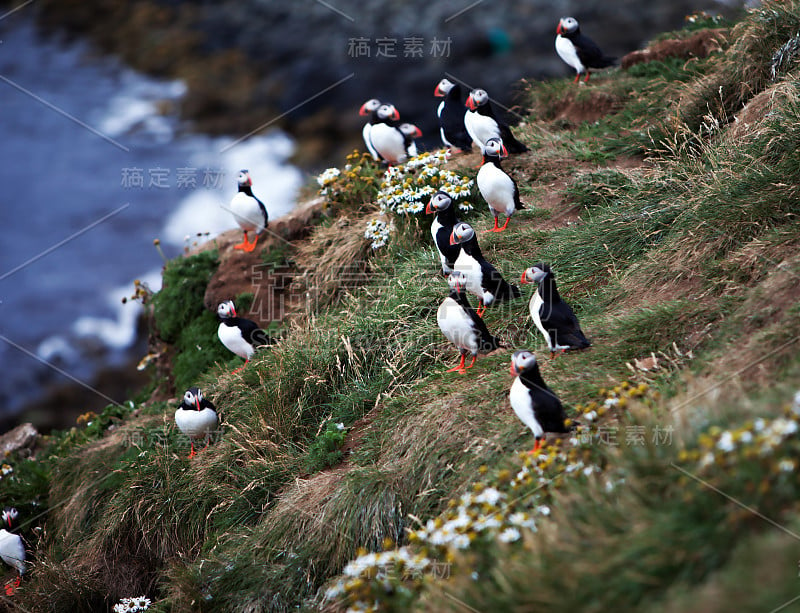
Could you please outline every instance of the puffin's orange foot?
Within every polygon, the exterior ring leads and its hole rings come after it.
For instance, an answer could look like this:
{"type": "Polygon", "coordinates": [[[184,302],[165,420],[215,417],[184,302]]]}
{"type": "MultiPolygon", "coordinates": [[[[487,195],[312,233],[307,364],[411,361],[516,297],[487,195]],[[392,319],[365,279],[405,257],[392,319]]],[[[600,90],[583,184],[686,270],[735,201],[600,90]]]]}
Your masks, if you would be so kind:
{"type": "Polygon", "coordinates": [[[14,595],[21,582],[19,575],[14,579],[9,581],[5,584],[4,588],[6,595],[10,596],[14,595]]]}
{"type": "Polygon", "coordinates": [[[486,310],[486,306],[481,306],[476,312],[477,315],[482,318],[486,310]]]}

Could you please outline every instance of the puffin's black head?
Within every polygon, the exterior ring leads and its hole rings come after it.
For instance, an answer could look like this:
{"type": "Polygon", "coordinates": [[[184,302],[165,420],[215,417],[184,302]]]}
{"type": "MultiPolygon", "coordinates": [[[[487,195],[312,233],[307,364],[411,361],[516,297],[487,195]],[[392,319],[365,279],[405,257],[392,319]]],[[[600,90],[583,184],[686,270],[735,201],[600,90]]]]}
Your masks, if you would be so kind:
{"type": "Polygon", "coordinates": [[[182,402],[182,407],[188,410],[195,409],[199,411],[201,410],[201,404],[203,400],[203,396],[200,389],[196,387],[191,387],[184,394],[182,402]]]}
{"type": "Polygon", "coordinates": [[[237,317],[237,316],[234,304],[232,300],[228,300],[219,304],[217,308],[217,314],[220,319],[227,319],[237,317]]]}
{"type": "Polygon", "coordinates": [[[504,158],[508,156],[508,152],[501,139],[496,137],[492,137],[486,141],[484,148],[484,154],[490,156],[501,158],[504,158]]]}
{"type": "Polygon", "coordinates": [[[243,169],[238,173],[237,180],[239,187],[252,186],[252,180],[249,174],[249,170],[243,169]]]}
{"type": "Polygon", "coordinates": [[[475,111],[479,107],[484,105],[488,103],[489,99],[488,93],[482,89],[474,89],[470,94],[466,101],[466,105],[470,110],[475,111]]]}
{"type": "Polygon", "coordinates": [[[364,116],[368,115],[377,110],[381,106],[381,102],[377,99],[374,98],[367,101],[360,107],[359,111],[359,115],[364,116]]]}
{"type": "Polygon", "coordinates": [[[454,86],[454,84],[446,78],[443,78],[437,85],[434,92],[434,96],[439,97],[443,97],[447,95],[451,91],[454,86]]]}
{"type": "Polygon", "coordinates": [[[579,27],[578,21],[572,17],[564,17],[560,19],[557,29],[557,34],[562,35],[574,34],[578,31],[579,27]]]}
{"type": "Polygon", "coordinates": [[[403,123],[398,126],[398,129],[406,136],[412,138],[418,138],[422,137],[422,132],[418,127],[413,124],[409,123],[403,123]]]}
{"type": "Polygon", "coordinates": [[[431,198],[426,207],[426,214],[432,214],[444,210],[450,207],[452,203],[452,197],[445,192],[440,190],[435,193],[431,198]]]}
{"type": "Polygon", "coordinates": [[[511,362],[510,371],[513,376],[518,376],[536,366],[536,359],[535,354],[527,350],[519,350],[512,355],[511,362]]]}
{"type": "Polygon", "coordinates": [[[12,507],[6,507],[2,512],[1,518],[3,523],[10,529],[12,529],[16,523],[19,514],[16,508],[12,507]]]}
{"type": "Polygon", "coordinates": [[[381,120],[386,120],[391,119],[396,121],[400,119],[399,113],[395,107],[391,104],[386,103],[379,106],[377,110],[377,117],[381,120]]]}
{"type": "Polygon", "coordinates": [[[472,239],[475,235],[474,229],[468,224],[463,222],[456,225],[451,233],[450,241],[450,245],[462,244],[472,239]]]}
{"type": "Polygon", "coordinates": [[[458,293],[462,293],[465,289],[466,285],[466,277],[462,272],[458,271],[454,271],[449,274],[448,280],[448,284],[451,289],[458,293]]]}
{"type": "Polygon", "coordinates": [[[553,275],[549,264],[541,262],[530,267],[523,272],[521,280],[521,284],[540,282],[548,275],[553,275]]]}

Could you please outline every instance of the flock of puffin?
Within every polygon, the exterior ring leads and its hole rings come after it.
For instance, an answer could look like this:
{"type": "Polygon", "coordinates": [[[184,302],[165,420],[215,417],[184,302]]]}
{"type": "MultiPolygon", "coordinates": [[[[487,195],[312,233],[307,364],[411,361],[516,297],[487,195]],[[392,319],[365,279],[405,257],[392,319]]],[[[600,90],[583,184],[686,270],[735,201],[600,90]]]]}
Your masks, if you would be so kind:
{"type": "MultiPolygon", "coordinates": [[[[437,322],[444,336],[460,350],[460,363],[447,371],[463,373],[474,365],[478,355],[502,347],[501,341],[490,333],[482,317],[486,308],[494,303],[521,297],[520,289],[504,280],[498,270],[483,257],[473,227],[457,219],[451,196],[440,190],[430,199],[425,212],[436,215],[430,231],[440,257],[442,273],[447,276],[450,291],[437,310],[437,322]],[[476,296],[479,308],[475,311],[465,293],[476,296]],[[469,366],[465,365],[467,353],[473,357],[469,366]]],[[[450,149],[469,151],[477,143],[484,159],[475,181],[495,220],[491,232],[505,231],[514,212],[523,208],[515,181],[501,168],[501,158],[529,150],[494,113],[487,91],[475,88],[463,101],[460,85],[443,78],[435,87],[435,96],[443,98],[437,109],[442,143],[450,149]],[[506,218],[502,226],[498,225],[500,214],[506,218]]],[[[535,354],[523,349],[512,354],[510,371],[515,378],[508,395],[515,414],[535,434],[534,452],[539,450],[546,432],[567,433],[563,406],[541,377],[535,354]]],[[[529,303],[530,316],[545,339],[552,356],[559,352],[590,347],[570,306],[560,298],[552,270],[547,263],[538,263],[524,271],[520,282],[539,284],[529,303]]],[[[399,164],[418,154],[414,139],[422,135],[415,125],[401,122],[395,106],[372,99],[360,106],[360,114],[371,117],[361,133],[371,156],[390,165],[399,164]]],[[[581,34],[577,20],[567,16],[558,23],[555,47],[560,58],[576,71],[575,83],[582,77],[588,82],[590,68],[603,68],[613,64],[615,59],[605,56],[593,41],[581,34]]],[[[238,316],[233,302],[229,300],[217,305],[219,342],[247,363],[257,349],[274,343],[255,322],[238,316]]],[[[237,178],[238,190],[230,204],[230,209],[245,238],[233,248],[252,253],[269,220],[266,205],[253,194],[250,173],[242,169],[237,178]]],[[[190,458],[195,457],[194,441],[205,440],[207,445],[220,422],[216,409],[198,387],[187,389],[175,413],[176,426],[191,440],[190,458]]],[[[0,532],[0,558],[18,572],[16,579],[5,586],[6,593],[12,595],[26,569],[24,544],[20,536],[3,528],[0,532]]],[[[15,508],[6,508],[0,518],[12,530],[19,514],[15,508]]]]}

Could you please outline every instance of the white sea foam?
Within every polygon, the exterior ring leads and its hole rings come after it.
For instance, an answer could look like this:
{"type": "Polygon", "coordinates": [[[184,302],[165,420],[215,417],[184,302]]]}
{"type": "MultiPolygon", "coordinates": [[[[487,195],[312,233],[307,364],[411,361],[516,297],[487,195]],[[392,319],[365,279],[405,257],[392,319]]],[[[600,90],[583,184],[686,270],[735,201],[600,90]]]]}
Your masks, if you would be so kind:
{"type": "Polygon", "coordinates": [[[297,192],[302,183],[302,172],[287,162],[294,149],[293,141],[283,133],[277,131],[261,136],[255,136],[236,144],[229,138],[206,138],[207,144],[194,154],[191,161],[193,167],[204,170],[211,169],[220,173],[218,186],[210,189],[198,188],[181,201],[174,213],[167,220],[163,235],[167,242],[181,246],[188,235],[194,240],[197,234],[210,233],[208,239],[225,230],[238,227],[227,207],[236,191],[236,176],[241,169],[248,169],[252,178],[254,194],[265,203],[270,219],[274,220],[292,210],[296,203],[297,192]]]}
{"type": "Polygon", "coordinates": [[[164,115],[158,107],[166,101],[176,101],[184,95],[187,88],[183,81],[158,81],[146,79],[130,70],[125,70],[120,76],[119,92],[110,99],[101,116],[96,119],[98,130],[113,138],[131,134],[145,135],[160,143],[170,142],[174,137],[177,123],[175,119],[164,115]]]}
{"type": "MultiPolygon", "coordinates": [[[[129,300],[123,304],[122,298],[131,296],[133,289],[133,282],[110,290],[106,298],[106,302],[114,311],[114,318],[90,316],[81,317],[73,324],[71,330],[76,336],[84,338],[90,337],[98,339],[106,346],[116,350],[124,349],[132,345],[136,339],[136,330],[138,318],[142,310],[140,302],[129,300]]],[[[161,270],[153,270],[139,279],[153,291],[157,291],[161,286],[161,270]]]]}

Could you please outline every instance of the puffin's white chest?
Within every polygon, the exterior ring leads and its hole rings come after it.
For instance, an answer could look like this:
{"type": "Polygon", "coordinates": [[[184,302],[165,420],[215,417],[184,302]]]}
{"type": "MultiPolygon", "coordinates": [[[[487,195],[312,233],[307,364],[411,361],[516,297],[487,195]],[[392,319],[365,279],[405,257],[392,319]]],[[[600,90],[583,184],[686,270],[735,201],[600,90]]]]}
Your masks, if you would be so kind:
{"type": "Polygon", "coordinates": [[[368,150],[372,156],[376,161],[380,159],[372,144],[370,135],[372,126],[372,124],[368,123],[363,126],[362,132],[362,136],[366,146],[368,150]]]}
{"type": "Polygon", "coordinates": [[[462,249],[459,254],[454,265],[454,270],[462,273],[465,277],[465,289],[480,299],[484,301],[484,291],[481,284],[482,278],[482,272],[480,264],[477,260],[469,255],[462,249]]]}
{"type": "Polygon", "coordinates": [[[584,73],[586,70],[578,56],[576,48],[572,41],[558,34],[555,41],[555,48],[560,58],[579,73],[584,73]]]}
{"type": "Polygon", "coordinates": [[[235,354],[247,360],[251,358],[254,352],[254,347],[242,337],[241,332],[237,326],[229,326],[222,322],[218,326],[218,337],[225,347],[235,354]]]}
{"type": "Polygon", "coordinates": [[[242,230],[253,231],[260,233],[265,228],[265,222],[263,213],[256,199],[242,192],[237,192],[232,199],[230,204],[230,208],[236,221],[242,230]]]}
{"type": "Polygon", "coordinates": [[[544,302],[538,290],[533,295],[529,303],[529,309],[531,317],[537,327],[545,338],[548,347],[552,350],[550,337],[541,320],[541,308],[544,302]]]}
{"type": "Polygon", "coordinates": [[[437,322],[442,332],[446,338],[460,349],[465,349],[476,355],[478,351],[478,336],[471,318],[455,300],[448,296],[441,304],[437,312],[437,322]]]}
{"type": "Polygon", "coordinates": [[[210,408],[206,408],[199,411],[192,409],[188,409],[178,408],[175,413],[175,420],[176,424],[182,433],[191,438],[197,439],[204,438],[215,430],[218,424],[218,418],[216,412],[210,408]]]}
{"type": "Polygon", "coordinates": [[[477,143],[483,153],[485,142],[491,138],[500,138],[500,133],[499,126],[493,118],[486,116],[474,111],[467,111],[464,118],[465,128],[472,139],[477,143]]]}
{"type": "Polygon", "coordinates": [[[407,158],[403,134],[397,129],[386,124],[374,124],[370,131],[370,140],[374,148],[385,160],[391,164],[403,163],[407,158]]]}
{"type": "Polygon", "coordinates": [[[27,559],[23,542],[19,535],[9,532],[4,529],[0,529],[0,559],[17,570],[20,574],[24,574],[26,570],[25,560],[27,559]]]}
{"type": "Polygon", "coordinates": [[[530,394],[530,390],[523,384],[518,376],[512,384],[509,394],[509,398],[511,406],[517,416],[533,433],[535,437],[539,438],[544,434],[544,430],[535,417],[532,398],[530,394]]]}
{"type": "Polygon", "coordinates": [[[477,184],[480,192],[492,210],[509,216],[515,211],[514,197],[514,181],[503,171],[493,164],[489,163],[481,166],[477,176],[477,184]]]}

